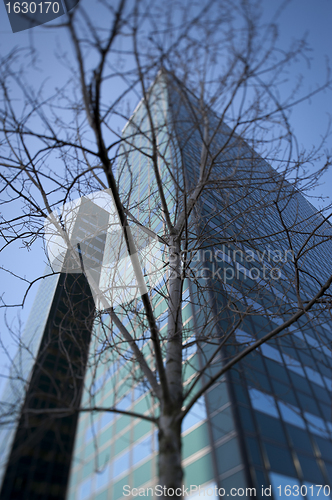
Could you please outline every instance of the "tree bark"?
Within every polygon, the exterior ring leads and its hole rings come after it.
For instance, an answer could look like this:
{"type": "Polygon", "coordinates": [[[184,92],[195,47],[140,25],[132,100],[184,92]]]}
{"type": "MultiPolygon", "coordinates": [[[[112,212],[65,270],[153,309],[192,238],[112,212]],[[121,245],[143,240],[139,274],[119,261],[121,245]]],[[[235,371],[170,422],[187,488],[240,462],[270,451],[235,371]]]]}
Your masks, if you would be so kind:
{"type": "Polygon", "coordinates": [[[159,444],[159,454],[158,458],[159,476],[159,482],[158,486],[162,488],[163,495],[160,498],[164,499],[169,498],[173,498],[182,499],[182,487],[183,473],[181,461],[182,456],[181,451],[181,421],[175,417],[178,415],[179,411],[173,411],[171,415],[161,415],[159,421],[159,432],[158,436],[159,444]]]}

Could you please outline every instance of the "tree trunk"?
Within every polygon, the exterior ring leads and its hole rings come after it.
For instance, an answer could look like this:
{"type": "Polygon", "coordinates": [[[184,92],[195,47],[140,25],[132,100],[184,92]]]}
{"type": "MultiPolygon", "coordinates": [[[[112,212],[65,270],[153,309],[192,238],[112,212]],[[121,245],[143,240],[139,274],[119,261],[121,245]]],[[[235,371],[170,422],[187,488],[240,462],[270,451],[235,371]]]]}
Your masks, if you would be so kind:
{"type": "Polygon", "coordinates": [[[180,412],[173,412],[173,415],[161,415],[159,422],[159,455],[158,459],[159,477],[158,487],[162,489],[163,494],[159,498],[163,499],[172,498],[182,499],[182,487],[183,473],[181,461],[181,422],[175,419],[175,416],[180,412]]]}

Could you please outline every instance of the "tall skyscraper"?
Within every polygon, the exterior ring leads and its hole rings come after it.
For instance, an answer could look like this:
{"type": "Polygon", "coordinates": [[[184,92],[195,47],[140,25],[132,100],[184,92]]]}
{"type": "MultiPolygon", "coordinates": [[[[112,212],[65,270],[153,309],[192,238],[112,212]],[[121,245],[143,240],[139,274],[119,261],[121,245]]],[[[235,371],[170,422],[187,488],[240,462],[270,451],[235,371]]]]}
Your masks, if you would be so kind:
{"type": "Polygon", "coordinates": [[[73,409],[79,405],[81,399],[95,309],[95,305],[89,284],[75,258],[74,251],[89,268],[89,272],[98,281],[106,237],[103,229],[108,220],[108,213],[87,198],[82,198],[78,202],[70,203],[62,214],[62,220],[67,219],[67,230],[72,240],[72,249],[57,244],[58,252],[52,256],[52,239],[58,235],[50,229],[50,224],[46,225],[51,267],[47,266],[14,360],[9,379],[3,395],[1,439],[1,498],[16,499],[63,499],[66,492],[78,416],[73,409]]]}
{"type": "MultiPolygon", "coordinates": [[[[192,193],[198,185],[202,155],[206,154],[213,167],[209,181],[187,223],[182,316],[184,328],[183,379],[186,387],[190,387],[211,353],[218,351],[214,364],[206,371],[205,378],[213,377],[214,370],[230,360],[243,349],[292,318],[302,300],[302,306],[308,303],[331,273],[332,228],[305,198],[211,111],[169,73],[161,71],[149,93],[150,114],[142,100],[123,132],[124,143],[120,152],[117,176],[121,196],[134,218],[162,238],[165,232],[165,221],[151,160],[151,119],[157,136],[160,174],[168,207],[173,221],[184,206],[183,192],[192,193]],[[213,141],[208,149],[203,146],[211,136],[213,141]],[[229,334],[227,342],[218,348],[229,334]]],[[[196,499],[195,487],[202,486],[202,497],[217,498],[215,487],[221,496],[271,496],[274,500],[301,495],[307,498],[329,498],[332,484],[332,439],[331,406],[332,374],[332,324],[328,312],[319,304],[227,371],[197,402],[184,419],[182,428],[184,484],[196,499]]],[[[147,385],[133,369],[131,350],[105,312],[94,324],[81,406],[98,410],[79,414],[66,500],[102,500],[132,498],[144,490],[147,497],[152,497],[151,490],[157,483],[157,466],[158,440],[156,426],[147,418],[158,415],[158,407],[147,385]],[[145,415],[147,419],[106,411],[113,408],[145,415]]],[[[153,368],[148,330],[136,316],[143,308],[138,296],[128,303],[120,303],[119,314],[153,368]]],[[[149,290],[162,337],[166,333],[168,312],[166,279],[161,275],[149,290]]],[[[109,249],[106,236],[101,263],[109,249]]]]}
{"type": "MultiPolygon", "coordinates": [[[[160,172],[167,202],[173,218],[184,202],[177,190],[185,184],[188,193],[197,186],[205,124],[208,120],[209,135],[216,134],[208,155],[221,153],[215,158],[210,189],[206,188],[189,224],[189,249],[186,260],[197,261],[185,282],[183,296],[184,341],[189,345],[184,351],[184,360],[188,361],[183,376],[190,383],[195,371],[201,368],[208,348],[205,335],[199,343],[202,328],[219,328],[220,334],[230,331],[243,312],[243,320],[223,349],[224,364],[239,351],[289,319],[297,309],[295,257],[303,245],[312,247],[298,262],[301,285],[300,293],[303,301],[309,300],[329,276],[332,228],[294,187],[284,179],[210,110],[206,108],[171,75],[162,71],[150,92],[149,103],[158,140],[160,172]],[[206,302],[198,303],[203,294],[206,302]]],[[[331,321],[327,312],[317,315],[318,306],[295,323],[242,360],[222,377],[191,410],[183,422],[183,458],[185,487],[201,485],[210,497],[214,487],[223,488],[226,496],[255,496],[245,488],[256,488],[256,497],[271,496],[275,499],[296,495],[298,490],[309,498],[325,495],[329,498],[332,481],[332,433],[330,396],[332,387],[331,321]]],[[[81,416],[74,451],[68,500],[130,498],[130,488],[149,488],[157,483],[156,457],[158,452],[156,428],[150,422],[126,416],[106,412],[81,416]]],[[[165,225],[152,166],[148,158],[151,148],[149,130],[151,123],[142,101],[123,132],[125,143],[118,169],[120,190],[135,217],[162,237],[165,225]]],[[[114,407],[153,416],[158,410],[146,386],[133,384],[130,374],[130,353],[124,345],[118,352],[105,352],[105,365],[88,374],[86,382],[93,389],[84,395],[84,405],[95,401],[101,407],[114,407]]],[[[152,299],[162,335],[167,329],[167,303],[157,292],[152,299]]],[[[98,326],[96,336],[105,348],[110,321],[105,315],[103,326],[98,326]]],[[[124,322],[132,333],[136,329],[132,314],[124,322]]],[[[140,344],[146,352],[149,348],[142,329],[140,344]]]]}

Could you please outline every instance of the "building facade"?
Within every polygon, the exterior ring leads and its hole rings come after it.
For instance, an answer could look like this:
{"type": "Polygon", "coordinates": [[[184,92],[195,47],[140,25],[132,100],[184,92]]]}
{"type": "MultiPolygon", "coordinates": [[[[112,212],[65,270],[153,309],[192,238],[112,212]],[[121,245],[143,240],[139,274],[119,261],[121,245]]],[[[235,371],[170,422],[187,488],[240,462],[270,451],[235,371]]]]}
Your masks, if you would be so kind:
{"type": "MultiPolygon", "coordinates": [[[[257,497],[285,498],[300,491],[308,498],[329,495],[332,478],[332,435],[330,394],[332,381],[331,324],[328,312],[314,310],[284,330],[282,335],[267,342],[240,362],[214,385],[189,413],[183,423],[183,460],[186,488],[200,485],[213,497],[213,487],[224,488],[225,496],[234,488],[243,488],[237,496],[246,495],[246,488],[255,488],[257,497]]],[[[196,270],[206,269],[200,293],[193,279],[185,280],[183,295],[183,322],[185,326],[185,342],[199,335],[206,317],[198,303],[199,293],[205,295],[205,303],[213,304],[208,312],[218,318],[217,326],[226,333],[233,326],[242,310],[243,320],[222,352],[225,364],[237,352],[279,326],[293,314],[297,307],[294,265],[294,257],[315,232],[313,247],[301,260],[301,296],[309,300],[329,277],[331,248],[331,226],[322,220],[310,203],[278,174],[224,124],[220,124],[216,115],[207,110],[211,133],[217,129],[212,149],[223,151],[215,163],[213,177],[217,187],[204,191],[192,227],[192,248],[199,237],[204,243],[196,270]],[[223,178],[221,188],[216,182],[223,178]]],[[[158,451],[157,429],[148,421],[105,412],[80,417],[73,459],[68,500],[131,498],[130,488],[152,488],[157,482],[156,458],[158,451]]],[[[176,187],[186,183],[189,191],[198,183],[202,144],[202,112],[197,99],[172,77],[162,73],[150,94],[160,154],[160,170],[167,202],[173,217],[181,207],[181,199],[176,197],[176,187]]],[[[165,222],[158,206],[158,195],[152,168],[147,158],[150,123],[142,101],[122,134],[127,138],[119,168],[119,186],[137,220],[162,236],[165,230],[165,222]]],[[[87,386],[94,389],[85,393],[83,405],[96,404],[155,416],[158,410],[146,386],[133,384],[129,367],[130,355],[125,347],[111,356],[105,364],[87,375],[87,386]]],[[[203,342],[199,348],[192,345],[184,350],[184,379],[190,381],[203,362],[208,346],[203,342]]],[[[167,328],[167,303],[156,293],[153,302],[161,333],[167,328]]],[[[105,339],[112,328],[107,314],[97,328],[96,338],[105,339]]],[[[130,316],[123,320],[130,331],[135,333],[135,322],[130,316]]],[[[141,329],[140,344],[147,354],[149,346],[141,329]]]]}
{"type": "MultiPolygon", "coordinates": [[[[213,376],[214,370],[227,363],[242,350],[292,318],[300,304],[307,304],[329,277],[331,268],[331,227],[299,192],[272,168],[223,122],[168,73],[161,71],[149,94],[150,117],[142,100],[123,132],[124,141],[117,170],[120,193],[134,218],[162,238],[167,231],[152,165],[148,158],[151,148],[151,126],[155,128],[159,154],[159,169],[167,204],[173,221],[185,204],[183,192],[192,193],[199,181],[202,152],[214,160],[210,187],[206,185],[199,203],[188,221],[184,273],[182,315],[184,328],[183,377],[186,388],[190,386],[210,355],[217,351],[216,362],[205,372],[206,379],[213,376]],[[204,146],[207,137],[213,137],[208,152],[204,146]]],[[[195,489],[201,486],[201,496],[215,498],[219,496],[288,498],[295,496],[331,498],[332,476],[332,433],[331,410],[332,370],[332,325],[327,308],[319,303],[295,322],[290,322],[287,328],[241,360],[221,377],[197,402],[184,419],[182,429],[183,447],[184,485],[195,499],[199,492],[195,489]]],[[[81,406],[97,410],[81,412],[78,419],[66,500],[114,500],[138,496],[140,487],[149,498],[157,483],[158,442],[157,429],[150,420],[106,410],[114,408],[151,417],[158,416],[158,406],[147,383],[133,369],[132,352],[106,312],[101,311],[93,327],[81,406]]],[[[118,303],[118,313],[153,368],[153,360],[149,333],[140,317],[142,305],[138,296],[127,303],[118,303]]],[[[150,288],[151,298],[161,335],[165,335],[167,328],[167,270],[150,288]]],[[[158,256],[162,268],[164,256],[162,247],[158,256]]]]}

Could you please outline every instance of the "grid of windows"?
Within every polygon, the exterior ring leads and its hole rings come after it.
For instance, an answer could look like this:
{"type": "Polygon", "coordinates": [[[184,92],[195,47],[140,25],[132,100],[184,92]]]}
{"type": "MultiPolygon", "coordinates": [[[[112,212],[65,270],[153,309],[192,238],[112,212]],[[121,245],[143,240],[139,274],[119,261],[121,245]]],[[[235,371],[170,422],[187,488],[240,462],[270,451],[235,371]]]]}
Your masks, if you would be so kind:
{"type": "MultiPolygon", "coordinates": [[[[183,463],[185,470],[185,484],[209,484],[212,480],[225,487],[255,485],[258,495],[271,484],[274,498],[289,498],[284,486],[308,488],[307,498],[315,497],[318,491],[309,489],[311,484],[332,485],[332,431],[330,402],[332,385],[331,329],[328,317],[316,318],[314,312],[288,329],[288,334],[261,346],[211,389],[193,408],[183,422],[183,463]]],[[[283,229],[285,223],[291,229],[295,252],[303,245],[304,234],[321,219],[299,193],[289,199],[289,186],[285,186],[281,202],[282,216],[272,207],[279,180],[277,173],[243,144],[239,146],[234,138],[224,150],[213,175],[219,178],[232,174],[235,157],[238,165],[238,186],[226,192],[215,190],[204,194],[200,208],[201,231],[212,240],[210,253],[222,271],[226,269],[233,278],[225,281],[222,291],[216,291],[214,298],[221,303],[225,297],[230,297],[239,310],[245,305],[251,308],[251,315],[236,332],[234,345],[229,349],[236,350],[238,344],[250,344],[287,318],[297,306],[292,258],[283,229]],[[253,273],[253,267],[260,271],[265,267],[270,274],[275,266],[279,268],[278,281],[272,274],[258,279],[253,273]],[[246,157],[255,163],[255,171],[250,173],[256,182],[244,183],[249,172],[246,157]],[[226,249],[218,246],[221,235],[234,240],[226,249]],[[252,244],[239,242],[238,234],[249,240],[252,244]]],[[[121,498],[123,485],[151,485],[155,479],[157,444],[155,431],[149,422],[105,413],[92,423],[88,416],[81,417],[68,500],[121,498]],[[97,473],[93,464],[97,458],[104,461],[97,473]]],[[[126,145],[124,156],[129,168],[121,167],[119,177],[122,193],[128,195],[134,217],[161,235],[165,229],[152,168],[145,156],[126,145]]],[[[197,130],[193,130],[191,116],[174,84],[166,90],[162,83],[155,90],[163,95],[155,114],[156,123],[165,123],[162,113],[175,113],[176,131],[181,143],[181,161],[190,184],[196,185],[199,175],[201,137],[197,130]]],[[[126,364],[115,358],[95,382],[96,394],[104,404],[112,405],[116,397],[122,409],[150,410],[155,406],[147,387],[126,385],[126,364]]],[[[330,263],[331,246],[329,242],[322,243],[331,232],[331,226],[324,222],[316,239],[317,247],[300,262],[304,270],[309,269],[311,276],[304,277],[301,293],[308,298],[328,276],[331,269],[321,264],[323,258],[330,263]]],[[[170,170],[178,176],[179,152],[170,144],[165,126],[161,126],[158,136],[159,144],[164,144],[164,160],[159,164],[168,204],[173,204],[172,216],[176,212],[170,170]]],[[[191,360],[183,373],[187,384],[199,366],[199,356],[191,342],[195,320],[199,328],[199,313],[185,301],[189,299],[189,287],[184,294],[184,318],[190,326],[184,345],[183,360],[191,360]]],[[[133,135],[138,129],[149,130],[143,106],[139,106],[124,132],[133,135]]],[[[153,304],[161,332],[167,328],[166,304],[162,300],[153,304]]],[[[225,142],[229,131],[226,125],[222,125],[216,139],[216,148],[225,142]]],[[[138,341],[145,353],[149,353],[150,346],[142,331],[138,341]]],[[[134,140],[142,148],[148,145],[142,134],[138,133],[134,140]]],[[[205,265],[213,267],[207,253],[205,265]]],[[[211,112],[211,128],[217,119],[211,112]]]]}

